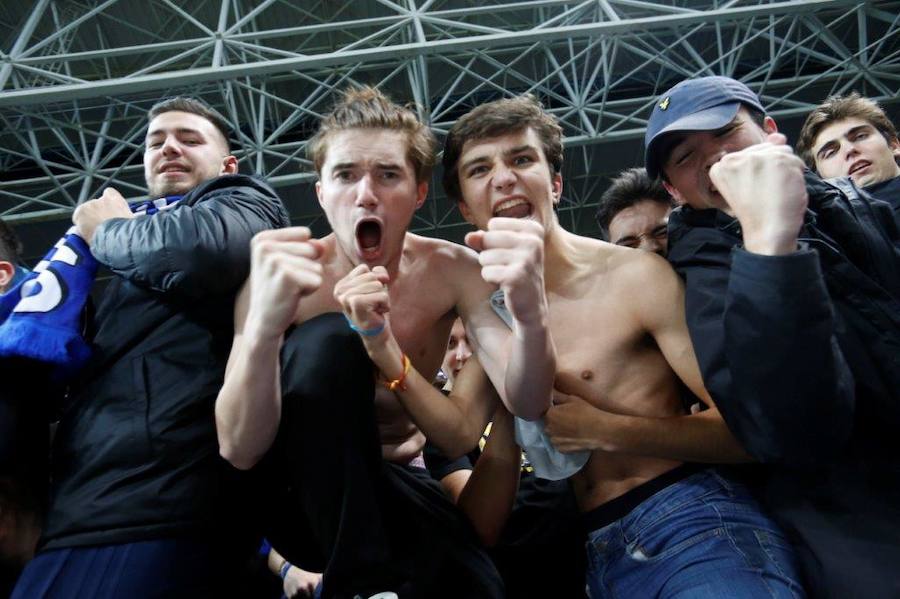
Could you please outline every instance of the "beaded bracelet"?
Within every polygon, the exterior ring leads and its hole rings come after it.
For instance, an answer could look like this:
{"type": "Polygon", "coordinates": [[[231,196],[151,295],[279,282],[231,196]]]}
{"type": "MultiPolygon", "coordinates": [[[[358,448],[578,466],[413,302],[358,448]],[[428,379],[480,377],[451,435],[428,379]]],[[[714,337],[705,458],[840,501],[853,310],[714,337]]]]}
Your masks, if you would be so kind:
{"type": "Polygon", "coordinates": [[[401,375],[396,379],[388,381],[383,381],[383,384],[391,391],[406,391],[407,389],[405,382],[411,367],[411,363],[407,355],[402,353],[403,371],[401,375]]]}

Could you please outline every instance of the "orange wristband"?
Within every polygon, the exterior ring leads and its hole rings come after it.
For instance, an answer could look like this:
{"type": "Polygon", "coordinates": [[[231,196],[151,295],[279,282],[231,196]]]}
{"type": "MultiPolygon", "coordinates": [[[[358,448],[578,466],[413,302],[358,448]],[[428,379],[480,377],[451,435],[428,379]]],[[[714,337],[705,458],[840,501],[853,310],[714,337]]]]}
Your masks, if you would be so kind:
{"type": "Polygon", "coordinates": [[[406,354],[402,352],[403,372],[397,379],[383,381],[383,384],[392,392],[400,390],[405,392],[407,388],[405,382],[411,366],[411,362],[406,354]]]}

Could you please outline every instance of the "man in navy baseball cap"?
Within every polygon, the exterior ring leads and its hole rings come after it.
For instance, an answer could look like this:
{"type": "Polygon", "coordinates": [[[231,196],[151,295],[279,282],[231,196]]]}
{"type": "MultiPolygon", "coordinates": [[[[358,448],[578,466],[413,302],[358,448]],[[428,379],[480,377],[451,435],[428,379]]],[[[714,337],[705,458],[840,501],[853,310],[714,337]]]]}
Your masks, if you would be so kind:
{"type": "Polygon", "coordinates": [[[682,206],[669,216],[669,260],[686,282],[685,306],[687,321],[704,382],[729,428],[748,453],[767,465],[761,495],[795,547],[812,597],[900,596],[900,579],[889,574],[900,561],[900,479],[900,440],[895,432],[900,416],[900,266],[897,231],[889,206],[857,190],[849,180],[826,182],[805,168],[754,94],[741,82],[722,77],[706,77],[682,82],[660,96],[653,109],[646,135],[646,166],[682,206]]]}
{"type": "Polygon", "coordinates": [[[650,176],[655,178],[660,175],[659,149],[664,146],[662,142],[667,134],[678,132],[707,131],[720,129],[731,122],[742,105],[756,109],[761,113],[765,113],[757,95],[741,82],[728,77],[718,76],[711,76],[695,79],[685,80],[671,88],[655,105],[645,135],[645,164],[650,176]]]}

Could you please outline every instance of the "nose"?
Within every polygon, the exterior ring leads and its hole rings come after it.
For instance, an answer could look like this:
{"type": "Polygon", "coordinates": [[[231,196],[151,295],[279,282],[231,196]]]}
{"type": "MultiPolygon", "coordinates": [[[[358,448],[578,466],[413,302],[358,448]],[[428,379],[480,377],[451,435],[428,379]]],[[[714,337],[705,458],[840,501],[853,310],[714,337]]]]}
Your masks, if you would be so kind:
{"type": "Polygon", "coordinates": [[[500,190],[510,186],[515,183],[515,176],[512,170],[504,164],[500,164],[495,167],[492,179],[492,183],[495,189],[500,190]]]}
{"type": "Polygon", "coordinates": [[[850,142],[843,145],[842,149],[845,154],[845,159],[851,159],[856,157],[860,153],[854,142],[850,142]]]}
{"type": "Polygon", "coordinates": [[[456,350],[456,360],[460,368],[471,356],[472,352],[466,340],[462,339],[458,343],[456,350]]]}
{"type": "Polygon", "coordinates": [[[357,193],[356,202],[357,206],[368,208],[372,208],[378,204],[378,199],[373,186],[373,180],[370,174],[366,174],[360,178],[357,187],[357,193]]]}
{"type": "Polygon", "coordinates": [[[665,247],[662,241],[650,235],[645,235],[640,238],[638,249],[656,253],[665,256],[665,247]]]}
{"type": "Polygon", "coordinates": [[[164,141],[161,149],[164,156],[176,156],[181,154],[181,147],[174,135],[167,135],[164,141]]]}
{"type": "Polygon", "coordinates": [[[705,169],[707,172],[728,153],[727,149],[723,147],[718,147],[711,151],[707,154],[707,158],[705,164],[705,169]]]}

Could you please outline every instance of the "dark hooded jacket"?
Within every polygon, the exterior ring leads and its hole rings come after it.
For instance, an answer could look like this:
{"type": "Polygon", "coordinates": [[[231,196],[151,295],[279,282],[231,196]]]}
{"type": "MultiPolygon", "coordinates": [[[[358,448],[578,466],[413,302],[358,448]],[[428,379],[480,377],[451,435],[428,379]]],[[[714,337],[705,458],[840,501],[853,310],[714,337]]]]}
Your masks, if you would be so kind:
{"type": "Polygon", "coordinates": [[[92,344],[93,356],[66,399],[53,446],[51,498],[41,545],[51,548],[130,542],[177,535],[208,534],[211,530],[231,534],[244,515],[232,513],[241,502],[237,484],[243,476],[219,457],[214,418],[214,402],[222,383],[233,334],[233,301],[249,271],[251,237],[259,231],[288,225],[287,211],[273,190],[260,180],[242,175],[225,175],[205,182],[185,195],[175,207],[151,216],[107,221],[96,230],[91,252],[115,274],[98,307],[92,344]]]}
{"type": "Polygon", "coordinates": [[[672,213],[669,223],[669,260],[686,282],[686,318],[705,383],[731,430],[751,455],[765,464],[762,497],[796,544],[810,589],[816,597],[900,596],[900,577],[895,574],[900,558],[900,356],[900,236],[889,206],[858,191],[847,179],[827,182],[808,172],[809,205],[797,252],[784,256],[762,256],[743,251],[740,223],[721,211],[680,208],[672,213]]]}

